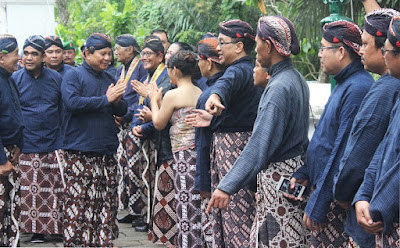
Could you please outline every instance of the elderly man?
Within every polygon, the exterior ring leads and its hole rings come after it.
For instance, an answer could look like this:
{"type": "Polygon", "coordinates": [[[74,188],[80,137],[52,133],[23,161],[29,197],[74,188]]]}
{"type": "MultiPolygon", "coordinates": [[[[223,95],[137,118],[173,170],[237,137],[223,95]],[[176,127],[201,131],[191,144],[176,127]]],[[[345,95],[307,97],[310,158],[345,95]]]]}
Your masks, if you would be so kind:
{"type": "Polygon", "coordinates": [[[61,74],[61,76],[64,76],[67,71],[73,68],[72,66],[63,63],[63,45],[60,39],[56,36],[48,36],[46,37],[45,38],[45,52],[43,60],[47,68],[49,68],[55,70],[61,74]]]}
{"type": "Polygon", "coordinates": [[[23,121],[25,126],[23,134],[24,138],[19,170],[21,177],[21,205],[20,232],[34,233],[31,242],[44,242],[44,234],[62,234],[62,212],[61,199],[63,190],[62,177],[60,170],[57,151],[60,147],[60,132],[61,118],[60,114],[61,104],[61,75],[54,70],[44,67],[42,62],[45,50],[45,41],[42,36],[34,35],[26,39],[23,48],[23,59],[25,67],[12,75],[19,90],[23,121]]]}
{"type": "Polygon", "coordinates": [[[19,101],[18,90],[13,79],[11,78],[11,74],[17,70],[17,62],[20,57],[18,53],[18,45],[15,37],[5,34],[1,34],[0,37],[0,148],[0,214],[0,246],[5,247],[16,247],[18,243],[17,234],[20,209],[19,200],[19,183],[20,179],[18,175],[18,165],[20,150],[22,146],[23,134],[23,126],[20,102],[19,101]]]}
{"type": "Polygon", "coordinates": [[[399,16],[400,13],[392,9],[378,9],[365,16],[364,25],[364,30],[362,36],[362,46],[360,50],[361,60],[366,70],[382,76],[373,85],[364,99],[354,120],[350,136],[339,167],[339,171],[335,178],[334,193],[335,199],[339,201],[343,208],[348,209],[345,230],[356,243],[362,247],[375,247],[374,236],[364,231],[357,223],[355,211],[353,207],[349,208],[354,196],[363,180],[365,170],[369,165],[374,154],[385,134],[389,123],[391,112],[400,91],[400,80],[390,75],[384,60],[381,49],[385,43],[389,24],[393,16],[399,16]]]}
{"type": "Polygon", "coordinates": [[[124,34],[117,37],[115,48],[115,55],[117,59],[122,65],[117,69],[116,80],[122,79],[127,86],[123,99],[128,103],[128,109],[126,114],[122,117],[115,117],[120,129],[119,137],[120,141],[120,145],[117,154],[118,162],[123,179],[121,185],[119,185],[119,191],[120,203],[124,209],[127,208],[130,214],[118,220],[122,223],[131,223],[135,217],[140,216],[142,209],[138,209],[134,207],[136,201],[141,197],[141,193],[138,189],[142,186],[141,174],[139,178],[134,172],[133,166],[139,153],[140,139],[132,134],[131,128],[131,124],[133,116],[137,110],[140,95],[134,90],[130,84],[130,80],[139,80],[148,74],[139,58],[140,50],[135,38],[129,34],[124,34]]]}
{"type": "Polygon", "coordinates": [[[302,210],[300,203],[294,203],[289,201],[280,193],[275,190],[280,177],[288,177],[303,164],[301,157],[305,152],[305,148],[308,143],[309,89],[302,75],[294,68],[290,56],[298,54],[300,50],[299,45],[293,24],[286,18],[279,16],[266,16],[259,19],[257,29],[256,43],[257,61],[263,68],[268,68],[269,82],[265,88],[258,107],[257,117],[254,124],[252,135],[240,156],[236,161],[231,169],[220,182],[212,196],[209,206],[218,207],[228,206],[229,196],[237,192],[248,184],[254,184],[257,178],[257,211],[251,234],[251,241],[252,247],[297,247],[306,245],[306,232],[301,224],[302,210]]]}

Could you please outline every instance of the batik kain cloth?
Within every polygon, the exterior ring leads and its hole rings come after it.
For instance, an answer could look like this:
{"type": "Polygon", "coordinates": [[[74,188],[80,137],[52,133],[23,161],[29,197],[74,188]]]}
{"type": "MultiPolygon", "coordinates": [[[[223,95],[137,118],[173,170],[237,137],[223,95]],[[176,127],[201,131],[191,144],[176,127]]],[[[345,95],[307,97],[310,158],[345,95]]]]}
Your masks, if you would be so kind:
{"type": "Polygon", "coordinates": [[[176,196],[176,209],[178,228],[178,247],[189,248],[200,248],[204,247],[204,243],[201,237],[201,198],[199,193],[194,191],[194,178],[196,166],[196,151],[193,149],[187,149],[179,151],[173,153],[174,161],[175,186],[176,196]]]}
{"type": "Polygon", "coordinates": [[[156,178],[156,182],[155,198],[153,208],[153,214],[149,229],[148,237],[153,243],[167,245],[177,245],[177,225],[176,227],[177,219],[176,210],[175,189],[174,182],[175,178],[172,166],[174,161],[171,159],[160,164],[156,178]]]}
{"type": "Polygon", "coordinates": [[[394,226],[390,234],[384,235],[382,232],[380,235],[376,235],[376,248],[400,248],[400,228],[399,223],[394,223],[393,226],[394,226]]]}
{"type": "Polygon", "coordinates": [[[201,201],[201,207],[202,215],[201,219],[202,231],[202,237],[204,241],[205,239],[206,246],[204,246],[208,248],[212,248],[214,247],[213,240],[213,226],[212,217],[211,213],[206,213],[206,210],[210,201],[210,197],[206,197],[208,198],[203,198],[201,201]]]}
{"type": "Polygon", "coordinates": [[[304,213],[302,209],[301,202],[289,202],[276,188],[281,177],[289,178],[303,163],[300,156],[280,162],[269,163],[268,168],[257,174],[257,204],[256,217],[252,228],[251,239],[252,247],[308,247],[307,240],[307,231],[303,226],[302,219],[304,213]]]}
{"type": "Polygon", "coordinates": [[[21,154],[19,162],[19,169],[21,184],[20,188],[21,194],[21,208],[20,231],[24,233],[57,234],[62,234],[62,203],[63,187],[60,169],[56,154],[54,152],[35,154],[21,154]]]}
{"type": "Polygon", "coordinates": [[[151,224],[151,216],[153,203],[155,182],[156,164],[156,157],[155,144],[153,140],[146,139],[148,140],[142,140],[141,143],[139,157],[138,161],[133,166],[135,175],[140,175],[140,179],[142,180],[143,184],[142,188],[139,189],[141,194],[141,198],[133,204],[132,208],[137,212],[141,211],[141,216],[143,216],[146,223],[151,224]]]}
{"type": "MultiPolygon", "coordinates": [[[[17,246],[19,236],[18,223],[19,216],[20,212],[20,195],[19,186],[20,182],[18,172],[17,172],[13,172],[7,176],[0,176],[0,247],[6,247],[17,246]]],[[[13,147],[4,147],[6,154],[9,159],[14,156],[11,153],[13,147]]],[[[18,165],[15,165],[16,169],[18,170],[18,165]]]]}
{"type": "Polygon", "coordinates": [[[113,242],[118,236],[118,227],[116,223],[116,219],[118,207],[117,182],[117,163],[113,155],[102,155],[72,151],[65,151],[65,155],[66,167],[64,172],[66,187],[64,197],[64,220],[63,224],[64,232],[63,236],[64,240],[64,246],[69,247],[73,246],[96,247],[113,247],[113,242]]]}
{"type": "Polygon", "coordinates": [[[314,247],[318,248],[323,247],[329,247],[342,248],[348,247],[349,240],[349,236],[344,232],[344,222],[346,218],[346,213],[344,209],[339,206],[336,202],[332,202],[330,206],[329,212],[327,214],[328,223],[323,224],[323,229],[319,232],[315,231],[311,232],[310,247],[314,247]]]}
{"type": "Polygon", "coordinates": [[[138,162],[140,158],[140,139],[132,134],[130,125],[127,125],[127,128],[123,128],[118,135],[120,143],[117,153],[117,158],[119,169],[119,181],[118,192],[120,204],[119,209],[127,209],[131,215],[143,215],[146,204],[144,199],[142,191],[144,187],[144,183],[142,179],[141,171],[135,166],[138,162]]]}
{"type": "MultiPolygon", "coordinates": [[[[249,247],[250,243],[250,235],[251,229],[255,215],[255,202],[254,191],[241,189],[235,194],[230,196],[229,202],[227,210],[217,209],[212,210],[214,240],[214,247],[249,247]]],[[[214,133],[213,140],[213,150],[211,156],[211,176],[212,192],[216,189],[219,183],[222,179],[229,171],[249,140],[252,132],[236,132],[234,133],[214,133]]]]}

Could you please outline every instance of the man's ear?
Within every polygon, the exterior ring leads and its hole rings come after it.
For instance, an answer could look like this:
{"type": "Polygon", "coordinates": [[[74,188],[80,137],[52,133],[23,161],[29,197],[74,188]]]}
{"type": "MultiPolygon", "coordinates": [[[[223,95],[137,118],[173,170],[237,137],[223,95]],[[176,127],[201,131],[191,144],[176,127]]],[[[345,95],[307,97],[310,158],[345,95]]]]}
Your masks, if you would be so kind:
{"type": "Polygon", "coordinates": [[[128,48],[128,52],[134,54],[134,50],[133,46],[129,46],[128,48]]]}
{"type": "Polygon", "coordinates": [[[236,45],[236,53],[238,54],[242,52],[243,51],[244,53],[244,46],[243,42],[238,42],[234,45],[236,45]]]}
{"type": "Polygon", "coordinates": [[[340,54],[339,55],[340,57],[339,58],[341,62],[345,57],[346,55],[349,56],[350,56],[347,50],[342,46],[338,48],[340,54]]]}
{"type": "Polygon", "coordinates": [[[211,71],[213,66],[214,66],[212,60],[209,58],[207,58],[207,68],[210,72],[211,71]]]}

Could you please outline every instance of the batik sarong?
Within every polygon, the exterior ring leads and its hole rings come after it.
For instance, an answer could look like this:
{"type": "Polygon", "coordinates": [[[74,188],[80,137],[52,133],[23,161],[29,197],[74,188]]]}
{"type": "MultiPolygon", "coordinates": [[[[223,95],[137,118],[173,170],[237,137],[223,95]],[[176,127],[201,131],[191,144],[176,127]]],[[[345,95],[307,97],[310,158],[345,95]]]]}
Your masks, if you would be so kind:
{"type": "MultiPolygon", "coordinates": [[[[19,227],[18,222],[20,211],[20,195],[19,186],[20,182],[18,172],[18,165],[15,165],[17,171],[11,173],[7,176],[0,176],[0,247],[16,247],[18,242],[19,236],[19,227]]],[[[9,159],[13,157],[11,153],[13,146],[9,147],[4,147],[6,154],[9,159]]]]}
{"type": "Polygon", "coordinates": [[[175,152],[173,153],[174,161],[174,165],[176,200],[176,208],[177,220],[178,236],[177,241],[178,247],[187,248],[201,248],[205,246],[201,236],[201,198],[199,193],[194,191],[194,180],[196,165],[196,151],[193,149],[188,149],[175,152]]]}
{"type": "Polygon", "coordinates": [[[63,229],[64,246],[113,247],[113,242],[118,236],[118,227],[116,221],[118,207],[117,182],[117,171],[118,167],[114,156],[110,155],[101,155],[90,153],[86,153],[71,151],[65,151],[66,168],[64,173],[66,186],[64,197],[65,200],[63,229]]]}
{"type": "Polygon", "coordinates": [[[21,154],[19,162],[19,171],[21,183],[20,189],[21,193],[21,198],[20,231],[24,233],[53,234],[62,234],[62,209],[63,185],[61,177],[60,165],[57,159],[56,153],[54,152],[36,154],[32,153],[28,154],[21,154]]]}
{"type": "Polygon", "coordinates": [[[384,235],[382,232],[380,235],[376,235],[376,248],[399,248],[400,246],[400,228],[399,223],[395,223],[394,222],[392,231],[388,234],[384,235]]]}
{"type": "Polygon", "coordinates": [[[348,248],[361,248],[354,239],[350,236],[349,237],[348,248]]]}
{"type": "Polygon", "coordinates": [[[213,248],[214,247],[213,240],[213,225],[212,216],[210,213],[206,213],[206,210],[210,201],[209,197],[201,199],[201,208],[202,216],[201,220],[202,230],[202,239],[205,241],[206,245],[205,247],[209,248],[213,248]]]}
{"type": "Polygon", "coordinates": [[[302,202],[296,202],[290,201],[282,195],[282,193],[277,191],[276,188],[281,177],[289,178],[303,163],[300,156],[280,162],[269,163],[268,168],[257,174],[257,206],[256,215],[252,229],[251,236],[251,247],[308,247],[307,240],[307,232],[303,224],[303,217],[304,213],[302,209],[302,202]]]}
{"type": "MultiPolygon", "coordinates": [[[[241,189],[235,194],[231,195],[228,203],[227,210],[221,209],[212,209],[214,243],[214,247],[249,247],[250,243],[250,235],[251,229],[255,215],[255,194],[251,190],[245,189],[241,189]]],[[[234,133],[214,133],[211,160],[211,176],[212,192],[216,189],[219,183],[222,179],[229,171],[249,140],[252,132],[236,132],[234,133]]]]}
{"type": "Polygon", "coordinates": [[[310,247],[314,247],[318,248],[323,247],[330,247],[341,248],[348,247],[349,237],[344,230],[344,222],[346,218],[346,211],[342,208],[336,202],[332,202],[330,206],[329,212],[327,214],[328,223],[323,224],[323,228],[320,232],[314,231],[311,232],[310,247]]]}
{"type": "Polygon", "coordinates": [[[155,144],[153,140],[146,139],[148,140],[142,140],[140,148],[139,159],[133,166],[135,174],[139,175],[144,185],[137,191],[140,191],[141,197],[132,205],[132,209],[136,212],[140,212],[140,215],[144,217],[144,221],[149,224],[151,223],[151,219],[152,209],[154,197],[155,177],[156,171],[156,157],[155,144]]]}
{"type": "Polygon", "coordinates": [[[175,189],[174,182],[175,178],[173,168],[173,160],[171,159],[162,163],[158,169],[156,180],[157,180],[155,193],[155,198],[153,208],[153,214],[149,229],[148,237],[153,243],[167,245],[177,245],[177,227],[176,225],[177,221],[176,210],[175,189]]]}
{"type": "Polygon", "coordinates": [[[120,145],[117,151],[117,158],[119,169],[119,185],[118,189],[119,201],[119,209],[128,209],[129,214],[139,216],[143,215],[143,210],[146,204],[143,198],[142,200],[144,185],[142,178],[142,170],[140,170],[138,163],[141,157],[140,144],[140,139],[132,134],[130,126],[128,128],[122,129],[119,134],[120,145]]]}

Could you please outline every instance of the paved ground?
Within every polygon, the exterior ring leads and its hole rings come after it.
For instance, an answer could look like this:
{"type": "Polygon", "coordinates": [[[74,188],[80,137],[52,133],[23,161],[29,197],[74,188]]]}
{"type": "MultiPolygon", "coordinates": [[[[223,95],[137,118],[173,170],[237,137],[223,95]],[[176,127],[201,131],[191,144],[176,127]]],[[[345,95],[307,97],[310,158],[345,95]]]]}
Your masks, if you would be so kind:
{"type": "MultiPolygon", "coordinates": [[[[131,247],[154,248],[160,248],[165,246],[160,245],[156,245],[151,242],[147,240],[147,233],[134,232],[136,231],[131,226],[131,224],[118,224],[120,232],[119,237],[114,243],[115,246],[122,247],[131,247]]],[[[63,247],[62,240],[46,236],[46,242],[44,243],[35,244],[30,242],[31,234],[22,234],[20,241],[21,247],[63,247]]],[[[121,217],[122,216],[127,213],[121,213],[121,217]]]]}

